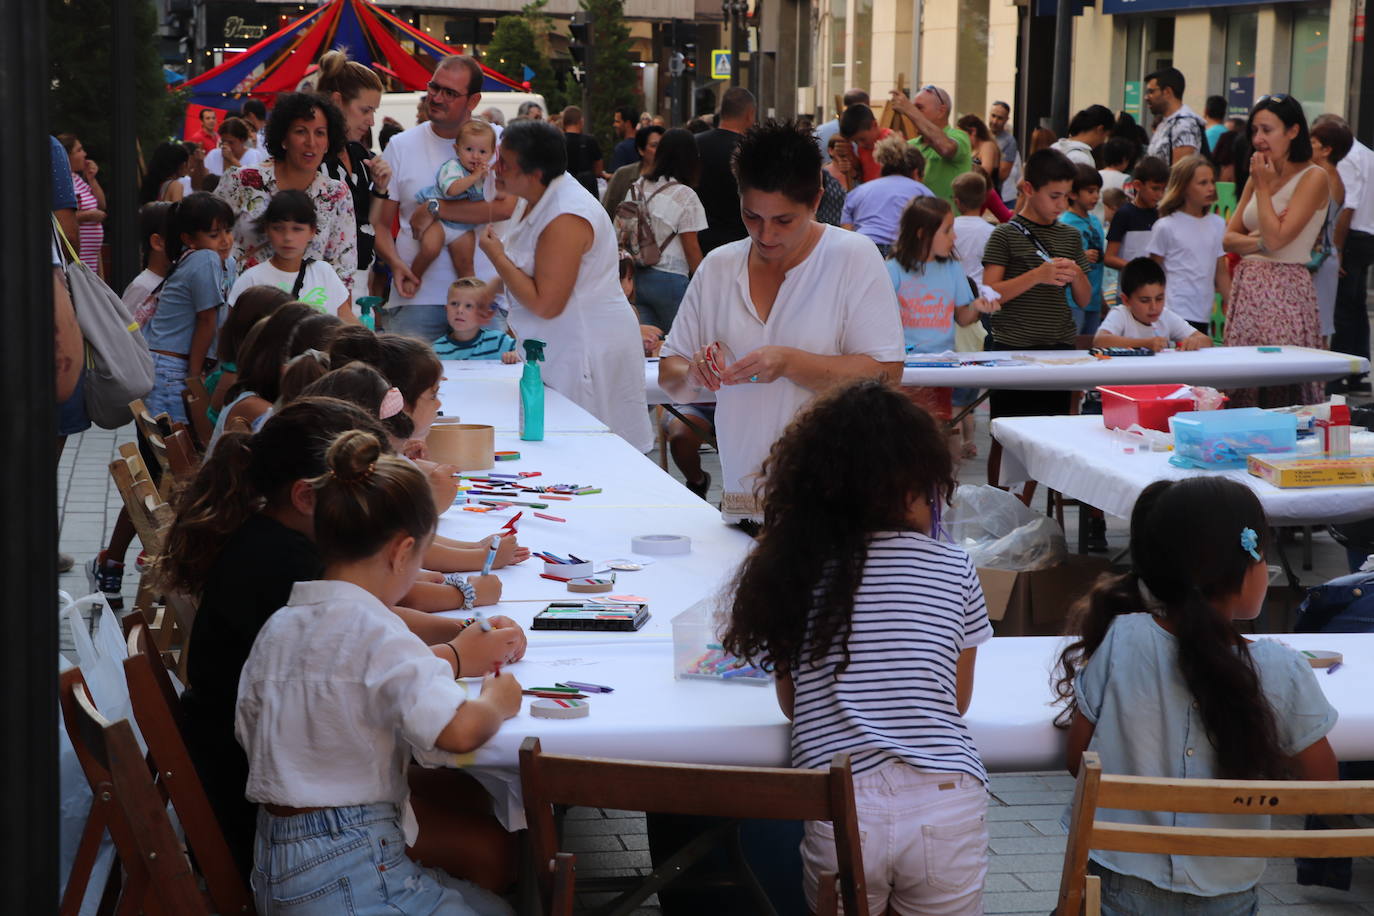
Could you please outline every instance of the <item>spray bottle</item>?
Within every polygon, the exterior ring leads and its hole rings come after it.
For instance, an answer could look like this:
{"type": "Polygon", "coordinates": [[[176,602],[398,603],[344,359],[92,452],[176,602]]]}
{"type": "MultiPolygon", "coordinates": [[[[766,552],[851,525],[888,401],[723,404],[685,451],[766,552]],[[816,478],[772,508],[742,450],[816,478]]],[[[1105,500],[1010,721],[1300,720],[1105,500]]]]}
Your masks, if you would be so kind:
{"type": "Polygon", "coordinates": [[[538,363],[544,360],[544,350],[546,342],[536,339],[526,339],[523,344],[525,349],[525,362],[519,386],[519,431],[521,439],[527,441],[541,441],[544,437],[544,389],[541,372],[538,363]]]}

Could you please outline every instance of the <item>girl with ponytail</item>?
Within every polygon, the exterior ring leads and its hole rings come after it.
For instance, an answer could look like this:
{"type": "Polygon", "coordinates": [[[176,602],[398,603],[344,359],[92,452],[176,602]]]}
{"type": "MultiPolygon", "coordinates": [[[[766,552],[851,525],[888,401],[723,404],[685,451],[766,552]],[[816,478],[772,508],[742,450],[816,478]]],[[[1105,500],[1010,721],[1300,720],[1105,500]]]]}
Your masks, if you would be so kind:
{"type": "MultiPolygon", "coordinates": [[[[1055,692],[1068,706],[1068,769],[1075,774],[1085,749],[1098,752],[1104,772],[1155,777],[1255,779],[1335,779],[1336,762],[1326,736],[1337,719],[1302,654],[1274,640],[1246,641],[1232,623],[1258,616],[1267,590],[1268,572],[1263,556],[1270,532],[1261,504],[1250,488],[1225,478],[1197,477],[1151,484],[1140,494],[1130,520],[1133,569],[1123,576],[1106,578],[1073,610],[1068,631],[1079,635],[1061,654],[1055,692]]],[[[1182,911],[1219,914],[1253,912],[1264,859],[1189,857],[1092,851],[1089,870],[1102,876],[1103,913],[1182,911]]],[[[1148,812],[1114,812],[1112,819],[1145,824],[1205,827],[1266,827],[1268,819],[1148,812]]]]}
{"type": "MultiPolygon", "coordinates": [[[[458,640],[428,647],[389,610],[413,583],[438,519],[424,475],[407,461],[387,454],[386,438],[360,429],[342,433],[328,447],[325,473],[308,481],[324,575],[317,581],[296,583],[286,604],[265,623],[241,672],[234,730],[250,762],[246,798],[259,804],[252,884],[258,913],[389,913],[506,916],[514,911],[496,894],[435,867],[426,852],[428,821],[411,809],[406,769],[413,748],[468,753],[486,743],[521,706],[521,686],[509,672],[471,669],[458,640]],[[457,678],[483,676],[479,694],[471,697],[457,678]]],[[[461,845],[487,839],[464,829],[439,839],[461,845]]],[[[467,860],[468,877],[498,884],[503,876],[471,874],[474,859],[467,860]]]]}

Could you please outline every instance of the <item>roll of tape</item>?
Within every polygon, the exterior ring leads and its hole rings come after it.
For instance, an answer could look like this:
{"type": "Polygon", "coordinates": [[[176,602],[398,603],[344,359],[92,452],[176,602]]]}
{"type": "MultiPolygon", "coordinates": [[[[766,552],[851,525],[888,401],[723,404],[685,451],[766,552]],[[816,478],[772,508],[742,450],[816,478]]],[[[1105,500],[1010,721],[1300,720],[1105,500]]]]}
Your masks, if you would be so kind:
{"type": "Polygon", "coordinates": [[[681,535],[663,534],[653,534],[632,537],[631,552],[652,555],[678,555],[690,553],[691,549],[691,543],[690,538],[681,535]]]}

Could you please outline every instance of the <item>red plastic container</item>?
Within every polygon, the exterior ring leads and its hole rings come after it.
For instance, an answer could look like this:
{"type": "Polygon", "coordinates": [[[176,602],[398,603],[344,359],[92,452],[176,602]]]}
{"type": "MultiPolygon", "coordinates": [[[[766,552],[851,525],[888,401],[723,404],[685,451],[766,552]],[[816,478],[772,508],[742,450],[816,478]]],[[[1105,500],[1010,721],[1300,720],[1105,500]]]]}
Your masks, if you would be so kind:
{"type": "Polygon", "coordinates": [[[1166,398],[1183,386],[1179,384],[1098,386],[1097,390],[1102,394],[1103,417],[1105,426],[1110,429],[1124,429],[1136,424],[1143,428],[1169,432],[1169,418],[1179,412],[1196,410],[1196,402],[1192,397],[1166,398]]]}

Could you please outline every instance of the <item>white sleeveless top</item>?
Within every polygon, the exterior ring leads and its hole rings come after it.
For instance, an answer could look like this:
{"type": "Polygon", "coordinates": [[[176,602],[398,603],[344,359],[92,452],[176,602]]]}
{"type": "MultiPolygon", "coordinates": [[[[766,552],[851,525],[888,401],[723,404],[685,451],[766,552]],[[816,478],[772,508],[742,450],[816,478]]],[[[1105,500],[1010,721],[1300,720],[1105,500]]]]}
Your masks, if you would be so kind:
{"type": "Polygon", "coordinates": [[[542,232],[558,216],[569,213],[588,221],[594,232],[593,244],[581,259],[577,279],[563,313],[549,320],[535,315],[507,289],[510,308],[509,323],[521,344],[530,337],[546,341],[546,361],[540,366],[546,384],[587,410],[641,452],[648,452],[655,443],[645,403],[643,348],[638,328],[638,319],[620,287],[618,251],[613,226],[603,206],[574,179],[565,174],[554,179],[532,209],[524,200],[503,240],[509,259],[526,274],[534,276],[535,252],[542,232]]]}
{"type": "MultiPolygon", "coordinates": [[[[1246,256],[1284,263],[1297,263],[1306,264],[1311,260],[1312,251],[1327,215],[1327,207],[1318,206],[1300,232],[1286,245],[1279,249],[1246,256]]],[[[1286,181],[1271,197],[1274,212],[1282,216],[1298,186],[1301,179],[1311,170],[1321,168],[1315,165],[1310,165],[1286,181]]],[[[1257,196],[1253,195],[1243,214],[1244,226],[1251,235],[1258,235],[1259,221],[1257,196]]]]}

